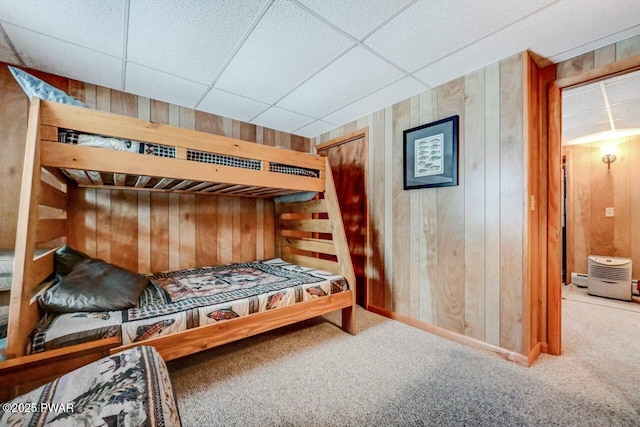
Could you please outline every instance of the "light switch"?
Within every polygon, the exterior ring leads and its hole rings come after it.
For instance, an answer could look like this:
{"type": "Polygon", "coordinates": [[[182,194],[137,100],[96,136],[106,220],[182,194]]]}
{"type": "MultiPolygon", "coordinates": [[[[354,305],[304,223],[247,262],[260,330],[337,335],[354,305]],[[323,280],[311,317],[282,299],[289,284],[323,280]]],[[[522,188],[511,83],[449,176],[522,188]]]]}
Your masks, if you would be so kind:
{"type": "Polygon", "coordinates": [[[614,217],[614,207],[606,207],[605,210],[605,217],[614,217]]]}

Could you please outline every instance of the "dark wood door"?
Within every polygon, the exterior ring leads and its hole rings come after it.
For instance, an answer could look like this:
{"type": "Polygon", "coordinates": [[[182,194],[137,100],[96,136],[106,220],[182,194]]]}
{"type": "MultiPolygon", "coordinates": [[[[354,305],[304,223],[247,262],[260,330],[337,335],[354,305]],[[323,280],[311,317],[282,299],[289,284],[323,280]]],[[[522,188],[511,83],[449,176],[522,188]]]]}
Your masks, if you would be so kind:
{"type": "Polygon", "coordinates": [[[318,146],[318,154],[329,158],[338,197],[347,239],[356,277],[356,298],[358,304],[366,307],[366,257],[367,235],[367,216],[366,179],[366,164],[368,153],[365,137],[363,136],[356,139],[350,139],[343,141],[337,140],[318,146]]]}

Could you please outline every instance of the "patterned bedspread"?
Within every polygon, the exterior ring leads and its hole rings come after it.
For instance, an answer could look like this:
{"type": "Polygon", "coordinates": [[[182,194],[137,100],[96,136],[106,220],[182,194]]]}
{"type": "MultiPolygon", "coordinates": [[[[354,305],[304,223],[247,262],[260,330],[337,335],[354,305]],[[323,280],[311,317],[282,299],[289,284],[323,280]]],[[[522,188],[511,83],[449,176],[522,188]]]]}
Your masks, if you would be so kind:
{"type": "Polygon", "coordinates": [[[0,426],[139,426],[180,426],[180,420],[171,384],[164,361],[153,347],[140,346],[104,358],[75,370],[37,389],[18,397],[3,405],[0,414],[0,426]]]}
{"type": "Polygon", "coordinates": [[[150,283],[140,298],[139,306],[128,310],[104,312],[80,312],[44,317],[32,335],[30,352],[35,353],[103,338],[120,336],[123,345],[192,328],[278,308],[348,290],[348,284],[342,276],[287,263],[280,258],[270,260],[158,273],[150,278],[150,283]]]}

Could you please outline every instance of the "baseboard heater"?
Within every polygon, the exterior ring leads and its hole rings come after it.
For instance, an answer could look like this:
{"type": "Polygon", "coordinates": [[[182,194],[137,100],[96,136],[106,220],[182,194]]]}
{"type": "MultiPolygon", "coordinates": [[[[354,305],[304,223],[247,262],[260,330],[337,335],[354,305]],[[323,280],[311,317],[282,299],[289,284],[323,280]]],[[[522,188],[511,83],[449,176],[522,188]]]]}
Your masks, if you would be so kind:
{"type": "Polygon", "coordinates": [[[588,285],[588,274],[587,274],[572,272],[571,275],[571,283],[581,288],[586,288],[588,285]]]}
{"type": "MultiPolygon", "coordinates": [[[[571,275],[571,283],[580,288],[588,288],[588,274],[572,272],[571,275]]],[[[631,284],[632,291],[633,296],[640,296],[640,290],[638,286],[638,280],[632,280],[632,286],[631,284]]]]}

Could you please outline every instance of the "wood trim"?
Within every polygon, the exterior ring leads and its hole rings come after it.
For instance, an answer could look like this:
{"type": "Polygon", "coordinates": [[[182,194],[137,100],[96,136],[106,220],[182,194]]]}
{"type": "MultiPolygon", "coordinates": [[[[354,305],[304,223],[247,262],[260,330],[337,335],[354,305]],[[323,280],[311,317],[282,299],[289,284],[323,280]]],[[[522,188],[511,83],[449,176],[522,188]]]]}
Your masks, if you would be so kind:
{"type": "Polygon", "coordinates": [[[563,89],[581,85],[627,73],[638,70],[640,69],[640,54],[632,57],[622,60],[600,67],[585,71],[574,76],[556,80],[555,84],[559,89],[563,89]]]}
{"type": "Polygon", "coordinates": [[[346,291],[309,301],[297,303],[293,305],[277,309],[257,313],[223,322],[203,326],[175,333],[170,335],[121,346],[111,349],[111,354],[133,347],[141,345],[151,345],[157,349],[165,361],[171,360],[228,343],[297,322],[308,319],[340,309],[351,306],[352,296],[352,291],[346,291]]]}
{"type": "Polygon", "coordinates": [[[369,311],[423,330],[454,342],[457,342],[466,346],[485,353],[497,356],[505,360],[513,362],[526,367],[530,366],[528,356],[499,347],[464,335],[453,331],[435,326],[431,324],[372,305],[369,305],[369,311]]]}
{"type": "Polygon", "coordinates": [[[532,366],[535,362],[539,356],[542,351],[543,346],[543,342],[538,342],[530,351],[528,355],[528,366],[532,366]]]}
{"type": "Polygon", "coordinates": [[[562,132],[561,113],[561,90],[623,74],[640,69],[640,54],[632,57],[580,73],[571,77],[556,80],[549,89],[548,107],[549,111],[548,142],[548,163],[547,178],[548,206],[547,275],[547,345],[546,352],[552,355],[560,355],[562,351],[561,327],[562,323],[561,298],[561,271],[562,243],[560,238],[561,224],[560,210],[561,196],[560,182],[561,164],[561,136],[562,132]]]}
{"type": "Polygon", "coordinates": [[[552,355],[561,355],[561,348],[561,251],[562,246],[561,237],[561,191],[560,187],[561,157],[561,134],[562,130],[561,105],[561,90],[553,83],[549,89],[549,127],[548,150],[548,172],[547,185],[548,197],[547,220],[547,337],[548,353],[552,355]]]}
{"type": "Polygon", "coordinates": [[[575,269],[575,218],[574,214],[575,192],[574,184],[572,179],[573,173],[573,159],[572,152],[568,151],[564,156],[565,172],[565,185],[567,189],[566,200],[566,204],[570,209],[566,209],[565,214],[567,245],[567,251],[566,256],[567,258],[565,275],[564,280],[568,285],[571,281],[571,274],[575,269]]]}
{"type": "Polygon", "coordinates": [[[369,132],[369,128],[363,128],[343,136],[336,138],[330,140],[315,146],[317,152],[325,150],[340,145],[362,138],[368,141],[369,132]]]}
{"type": "Polygon", "coordinates": [[[37,197],[41,171],[40,162],[40,140],[39,129],[40,109],[41,101],[34,96],[31,101],[25,149],[25,158],[22,178],[18,220],[15,247],[14,269],[11,294],[7,339],[6,357],[11,358],[24,355],[25,351],[24,345],[39,319],[38,311],[30,308],[30,294],[33,288],[39,283],[34,276],[34,257],[36,242],[36,232],[35,227],[30,227],[35,221],[37,217],[37,197]]]}

